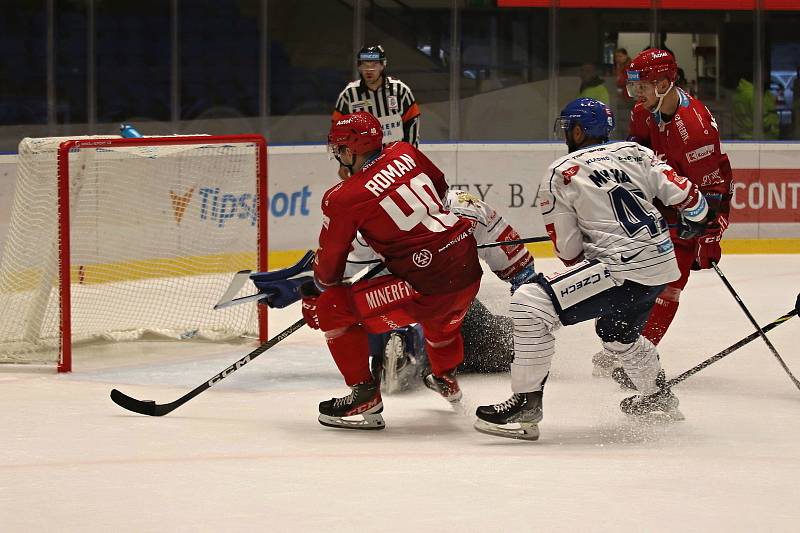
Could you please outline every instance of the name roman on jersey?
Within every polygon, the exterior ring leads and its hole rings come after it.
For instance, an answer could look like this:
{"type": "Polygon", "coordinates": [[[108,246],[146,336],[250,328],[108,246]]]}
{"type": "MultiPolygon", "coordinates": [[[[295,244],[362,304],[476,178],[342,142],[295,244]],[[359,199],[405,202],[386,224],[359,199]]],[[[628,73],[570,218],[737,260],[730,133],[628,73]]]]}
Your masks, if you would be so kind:
{"type": "Polygon", "coordinates": [[[401,300],[409,299],[413,296],[414,292],[409,284],[403,280],[398,280],[397,282],[382,286],[372,290],[366,291],[364,295],[367,304],[370,310],[373,310],[401,300]]]}
{"type": "Polygon", "coordinates": [[[386,164],[385,168],[379,171],[369,180],[363,186],[377,197],[378,197],[399,178],[418,165],[411,156],[406,154],[401,154],[399,158],[394,159],[386,164]]]}

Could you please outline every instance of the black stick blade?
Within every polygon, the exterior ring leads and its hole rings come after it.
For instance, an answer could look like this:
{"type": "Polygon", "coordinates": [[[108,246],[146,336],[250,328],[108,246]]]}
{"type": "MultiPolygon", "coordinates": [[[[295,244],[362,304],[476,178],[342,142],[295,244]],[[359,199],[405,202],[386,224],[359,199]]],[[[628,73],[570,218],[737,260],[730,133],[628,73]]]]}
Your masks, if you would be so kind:
{"type": "Polygon", "coordinates": [[[165,413],[158,413],[156,407],[157,407],[156,402],[148,400],[138,400],[127,395],[116,389],[113,389],[110,394],[112,401],[121,407],[127,410],[141,414],[151,416],[160,416],[165,413]]]}

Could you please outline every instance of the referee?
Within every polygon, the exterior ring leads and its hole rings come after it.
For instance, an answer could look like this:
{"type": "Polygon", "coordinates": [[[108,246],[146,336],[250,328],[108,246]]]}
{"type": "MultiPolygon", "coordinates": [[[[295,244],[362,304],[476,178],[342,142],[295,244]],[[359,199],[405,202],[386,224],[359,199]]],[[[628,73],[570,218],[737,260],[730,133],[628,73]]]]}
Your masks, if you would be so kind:
{"type": "Polygon", "coordinates": [[[332,117],[334,123],[344,115],[362,111],[369,112],[379,120],[382,125],[384,144],[401,140],[417,146],[419,141],[419,123],[420,111],[410,88],[400,80],[386,75],[386,53],[381,45],[363,47],[358,53],[357,62],[360,78],[348,84],[338,97],[332,117]]]}

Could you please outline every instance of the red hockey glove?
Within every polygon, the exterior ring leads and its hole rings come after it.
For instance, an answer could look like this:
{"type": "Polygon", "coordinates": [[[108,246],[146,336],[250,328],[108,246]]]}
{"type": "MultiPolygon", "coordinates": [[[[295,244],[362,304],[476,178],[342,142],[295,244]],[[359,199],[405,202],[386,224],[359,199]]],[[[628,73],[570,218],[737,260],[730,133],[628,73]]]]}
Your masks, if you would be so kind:
{"type": "Polygon", "coordinates": [[[711,262],[718,263],[721,257],[721,252],[720,243],[722,235],[728,226],[728,220],[725,215],[720,214],[707,226],[704,234],[698,237],[695,252],[695,260],[692,266],[692,270],[698,270],[712,268],[711,262]]]}
{"type": "Polygon", "coordinates": [[[320,329],[320,324],[317,309],[318,300],[320,293],[313,280],[305,282],[300,288],[300,293],[302,297],[302,314],[307,325],[313,329],[320,329]]]}

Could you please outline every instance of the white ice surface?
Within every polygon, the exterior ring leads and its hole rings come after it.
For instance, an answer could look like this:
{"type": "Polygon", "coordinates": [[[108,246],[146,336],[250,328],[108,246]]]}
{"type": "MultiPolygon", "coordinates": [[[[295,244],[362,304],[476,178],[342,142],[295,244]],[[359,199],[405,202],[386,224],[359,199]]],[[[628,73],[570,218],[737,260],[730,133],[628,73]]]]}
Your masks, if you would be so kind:
{"type": "MultiPolygon", "coordinates": [[[[427,389],[384,398],[386,430],[373,432],[325,429],[316,422],[317,402],[347,392],[319,334],[305,328],[168,416],[155,419],[126,412],[111,402],[107,394],[114,386],[135,397],[166,403],[186,393],[252,349],[253,344],[227,345],[141,342],[83,349],[71,375],[0,369],[0,531],[565,531],[799,531],[800,515],[796,492],[800,475],[800,394],[761,340],[754,341],[676,387],[686,421],[667,425],[642,425],[628,420],[617,408],[625,394],[610,380],[591,377],[591,357],[598,345],[590,323],[560,330],[556,355],[545,395],[545,413],[540,440],[534,443],[485,436],[472,430],[474,406],[505,400],[510,395],[508,375],[462,376],[467,414],[456,413],[427,389]]],[[[676,320],[660,348],[668,376],[675,376],[752,332],[751,325],[713,271],[693,273],[676,320]]],[[[761,324],[767,323],[791,309],[800,288],[800,256],[741,256],[723,258],[722,268],[761,324]]],[[[800,320],[795,318],[768,334],[795,374],[800,376],[800,320]]],[[[505,288],[489,273],[481,297],[498,311],[507,304],[505,288]]],[[[270,314],[273,334],[300,318],[297,306],[270,314]]],[[[554,270],[554,260],[536,261],[539,271],[554,270]]]]}

